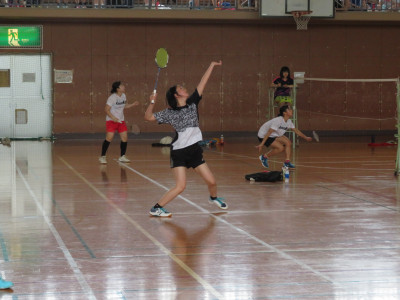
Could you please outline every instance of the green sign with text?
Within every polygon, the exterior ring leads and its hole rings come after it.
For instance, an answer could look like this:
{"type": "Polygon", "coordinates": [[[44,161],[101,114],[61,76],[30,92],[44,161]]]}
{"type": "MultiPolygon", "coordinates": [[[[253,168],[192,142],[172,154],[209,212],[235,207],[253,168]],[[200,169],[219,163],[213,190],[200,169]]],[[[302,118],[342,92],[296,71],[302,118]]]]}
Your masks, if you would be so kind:
{"type": "Polygon", "coordinates": [[[0,48],[11,48],[15,49],[20,48],[42,48],[42,26],[15,26],[9,25],[11,26],[0,26],[0,48]]]}

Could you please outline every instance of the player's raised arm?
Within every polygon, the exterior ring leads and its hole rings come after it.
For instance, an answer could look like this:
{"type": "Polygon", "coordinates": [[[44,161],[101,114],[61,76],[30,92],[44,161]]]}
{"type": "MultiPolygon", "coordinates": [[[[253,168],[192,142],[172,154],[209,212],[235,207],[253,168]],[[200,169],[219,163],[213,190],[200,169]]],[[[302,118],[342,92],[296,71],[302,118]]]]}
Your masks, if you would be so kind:
{"type": "Polygon", "coordinates": [[[197,90],[200,96],[201,96],[203,92],[209,78],[213,70],[214,66],[220,66],[222,65],[222,61],[221,60],[218,62],[212,62],[204,74],[197,87],[197,90]]]}
{"type": "Polygon", "coordinates": [[[149,105],[145,112],[145,117],[144,115],[145,120],[150,121],[156,121],[156,119],[153,114],[153,111],[155,103],[157,96],[157,94],[152,93],[150,96],[150,100],[149,105]]]}

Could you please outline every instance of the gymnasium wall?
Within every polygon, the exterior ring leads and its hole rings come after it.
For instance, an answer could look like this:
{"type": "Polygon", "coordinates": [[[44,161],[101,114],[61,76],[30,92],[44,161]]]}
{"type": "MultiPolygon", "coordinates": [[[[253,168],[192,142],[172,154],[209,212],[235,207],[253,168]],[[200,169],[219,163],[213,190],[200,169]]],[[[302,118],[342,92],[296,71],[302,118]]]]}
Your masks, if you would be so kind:
{"type": "MultiPolygon", "coordinates": [[[[153,89],[156,72],[154,58],[157,47],[166,47],[170,55],[168,67],[161,71],[158,87],[159,97],[156,110],[165,108],[164,97],[167,87],[179,83],[184,84],[190,91],[194,89],[211,61],[221,59],[224,66],[215,69],[207,85],[200,107],[200,122],[203,131],[230,132],[255,132],[266,119],[268,112],[268,89],[273,78],[278,75],[281,66],[288,65],[292,71],[305,71],[307,77],[338,78],[394,78],[400,75],[400,27],[395,24],[342,24],[333,22],[313,25],[306,31],[296,31],[294,23],[281,24],[248,22],[193,22],[189,19],[185,21],[145,22],[90,22],[83,20],[66,21],[48,20],[44,22],[32,21],[28,24],[44,24],[44,53],[53,53],[53,70],[73,70],[73,84],[54,83],[54,133],[104,133],[105,123],[104,107],[113,81],[121,80],[126,83],[128,101],[140,100],[141,105],[125,112],[129,124],[138,124],[143,132],[169,132],[172,128],[144,121],[143,117],[149,96],[153,89]]],[[[396,122],[394,118],[396,109],[395,84],[382,86],[374,83],[360,84],[351,89],[346,85],[304,83],[298,91],[297,103],[299,128],[303,130],[344,131],[373,130],[394,130],[396,122]]]]}

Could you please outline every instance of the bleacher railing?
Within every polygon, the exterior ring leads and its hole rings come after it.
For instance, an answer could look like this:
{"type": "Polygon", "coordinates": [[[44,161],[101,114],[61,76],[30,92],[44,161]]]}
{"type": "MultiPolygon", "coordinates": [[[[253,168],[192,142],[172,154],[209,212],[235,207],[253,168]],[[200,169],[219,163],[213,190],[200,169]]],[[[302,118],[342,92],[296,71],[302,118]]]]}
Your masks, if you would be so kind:
{"type": "Polygon", "coordinates": [[[27,7],[36,8],[58,8],[63,9],[68,8],[91,9],[110,9],[114,8],[137,9],[191,9],[195,10],[200,9],[204,10],[208,9],[213,10],[230,10],[243,9],[258,10],[258,0],[0,0],[0,7],[11,8],[23,8],[27,7]]]}
{"type": "Polygon", "coordinates": [[[338,11],[342,10],[349,11],[358,11],[379,12],[385,12],[396,11],[396,12],[400,11],[400,0],[335,0],[335,7],[338,11]]]}
{"type": "MultiPolygon", "coordinates": [[[[29,7],[46,8],[84,8],[103,9],[108,8],[147,9],[189,9],[234,10],[248,9],[249,10],[258,11],[262,0],[0,0],[0,7],[13,8],[29,7]]],[[[400,12],[400,0],[334,0],[335,7],[337,11],[357,11],[380,12],[388,12],[393,11],[400,12]]]]}

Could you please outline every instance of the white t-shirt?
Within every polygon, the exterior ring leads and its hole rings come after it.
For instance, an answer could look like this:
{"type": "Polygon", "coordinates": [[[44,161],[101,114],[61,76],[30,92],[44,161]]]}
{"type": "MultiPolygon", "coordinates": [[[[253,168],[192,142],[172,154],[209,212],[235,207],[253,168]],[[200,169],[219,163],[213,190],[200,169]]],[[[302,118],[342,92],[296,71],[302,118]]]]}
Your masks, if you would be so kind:
{"type": "MultiPolygon", "coordinates": [[[[121,121],[124,121],[124,116],[123,112],[126,102],[126,96],[123,92],[119,97],[117,93],[112,93],[109,97],[106,104],[111,107],[111,108],[110,112],[117,118],[121,121]]],[[[106,117],[106,121],[108,121],[112,120],[107,114],[106,117]]]]}
{"type": "Polygon", "coordinates": [[[262,139],[263,139],[269,130],[269,129],[273,129],[274,130],[269,137],[280,137],[284,135],[288,129],[292,129],[296,127],[295,126],[289,118],[286,122],[282,116],[279,116],[268,121],[261,126],[258,132],[258,137],[262,139]]]}

